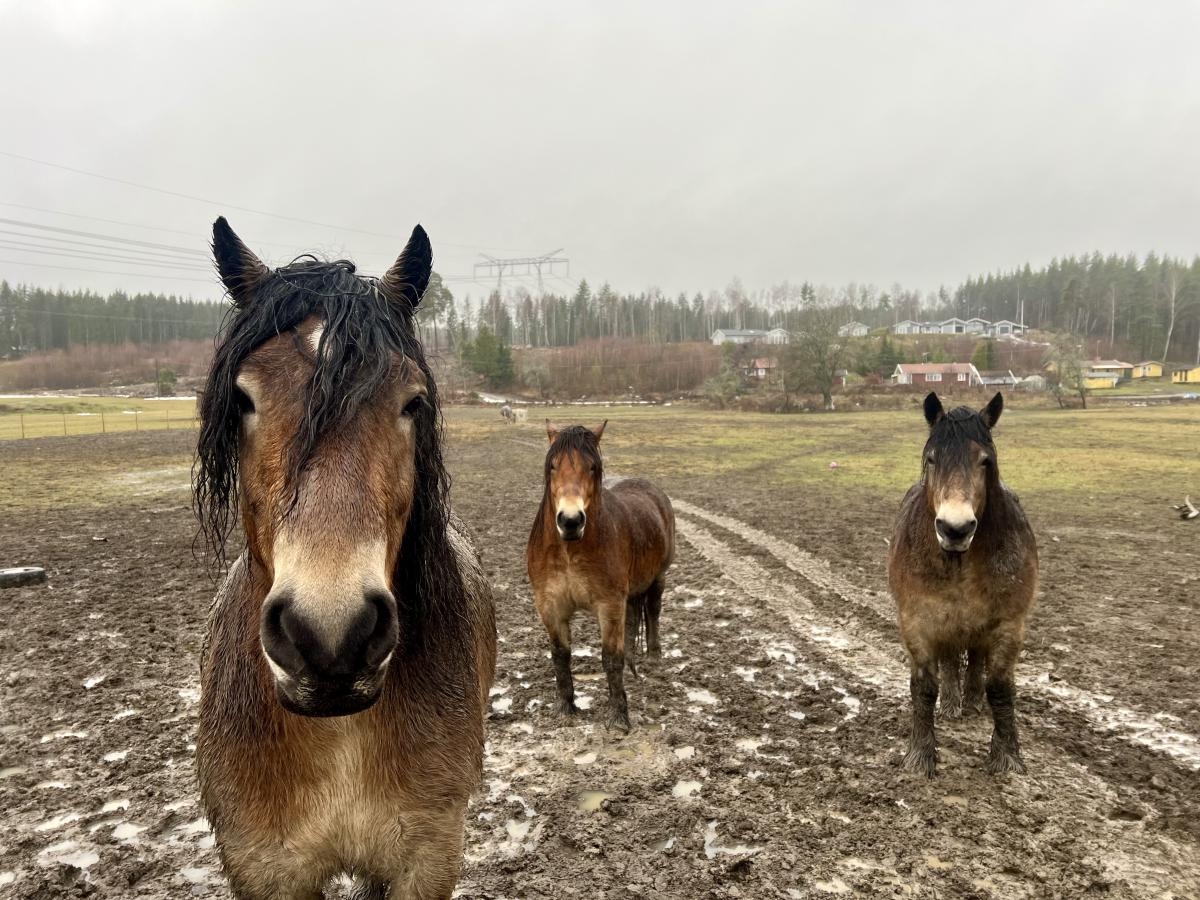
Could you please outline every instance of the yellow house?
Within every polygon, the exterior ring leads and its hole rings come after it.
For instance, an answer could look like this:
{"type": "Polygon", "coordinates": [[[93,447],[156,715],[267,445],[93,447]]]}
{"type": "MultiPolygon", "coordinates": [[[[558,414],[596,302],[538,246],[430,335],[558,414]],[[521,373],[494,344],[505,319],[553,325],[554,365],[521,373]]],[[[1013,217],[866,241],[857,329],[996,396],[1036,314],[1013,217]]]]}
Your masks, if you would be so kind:
{"type": "Polygon", "coordinates": [[[1116,387],[1119,379],[1118,375],[1089,372],[1084,374],[1082,379],[1084,387],[1091,390],[1102,389],[1111,389],[1116,387]]]}
{"type": "Polygon", "coordinates": [[[1200,366],[1188,368],[1182,368],[1172,372],[1172,383],[1200,383],[1200,366]]]}
{"type": "Polygon", "coordinates": [[[1133,367],[1132,378],[1136,379],[1143,378],[1161,378],[1164,373],[1164,367],[1162,363],[1153,361],[1145,361],[1137,364],[1133,367]]]}

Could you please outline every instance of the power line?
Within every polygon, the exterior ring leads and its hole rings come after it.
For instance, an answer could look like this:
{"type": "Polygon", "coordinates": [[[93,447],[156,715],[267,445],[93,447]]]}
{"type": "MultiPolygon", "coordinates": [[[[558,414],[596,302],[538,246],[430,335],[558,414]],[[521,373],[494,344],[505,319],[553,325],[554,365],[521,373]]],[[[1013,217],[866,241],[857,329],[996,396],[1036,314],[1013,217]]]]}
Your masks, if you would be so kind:
{"type": "Polygon", "coordinates": [[[0,247],[21,252],[70,258],[110,261],[163,268],[179,271],[207,271],[207,266],[191,266],[171,261],[155,261],[133,256],[85,252],[71,248],[52,247],[40,250],[37,245],[0,239],[0,247]]]}
{"type": "Polygon", "coordinates": [[[125,272],[87,268],[64,266],[6,259],[0,259],[0,264],[20,266],[27,266],[65,271],[85,272],[112,275],[128,276],[142,278],[156,278],[160,280],[183,280],[204,283],[214,287],[214,279],[210,278],[205,279],[145,272],[125,272]]]}
{"type": "Polygon", "coordinates": [[[149,242],[91,232],[5,218],[0,218],[0,224],[4,224],[53,232],[100,239],[111,242],[120,243],[155,249],[162,249],[176,251],[208,259],[208,252],[193,248],[149,242]]]}
{"type": "MultiPolygon", "coordinates": [[[[97,249],[109,252],[122,252],[135,253],[143,257],[157,257],[195,264],[199,259],[173,251],[165,251],[144,249],[127,250],[123,247],[59,237],[51,235],[31,234],[21,231],[5,229],[0,229],[0,235],[8,235],[38,241],[50,241],[56,244],[66,244],[86,248],[97,249]]],[[[38,245],[45,247],[49,245],[43,243],[38,245]]]]}
{"type": "MultiPolygon", "coordinates": [[[[406,241],[407,237],[338,225],[297,217],[274,213],[145,184],[14,153],[9,151],[0,150],[2,156],[105,181],[164,195],[262,216],[344,232],[362,234],[402,242],[406,241]]],[[[475,250],[481,244],[465,244],[441,241],[443,245],[475,250]]],[[[510,248],[494,248],[518,253],[510,248]]]]}

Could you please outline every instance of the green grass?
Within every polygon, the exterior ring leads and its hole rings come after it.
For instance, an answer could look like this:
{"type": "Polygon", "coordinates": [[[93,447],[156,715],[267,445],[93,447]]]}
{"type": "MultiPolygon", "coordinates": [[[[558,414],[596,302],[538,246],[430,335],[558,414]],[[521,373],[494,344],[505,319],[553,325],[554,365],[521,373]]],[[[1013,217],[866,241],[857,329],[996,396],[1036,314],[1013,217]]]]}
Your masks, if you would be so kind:
{"type": "MultiPolygon", "coordinates": [[[[917,479],[927,428],[917,405],[911,410],[781,415],[724,413],[691,407],[558,408],[549,411],[553,422],[595,424],[610,419],[603,442],[610,468],[621,473],[697,479],[720,491],[722,477],[738,483],[751,478],[779,488],[896,493],[917,479]]],[[[1200,405],[1072,410],[1016,408],[1005,411],[994,433],[1003,477],[1023,494],[1114,496],[1126,493],[1130,482],[1160,484],[1170,496],[1178,489],[1200,491],[1200,456],[1196,452],[1196,436],[1200,431],[1200,405]]],[[[545,445],[541,417],[504,432],[493,410],[453,410],[447,416],[452,440],[487,440],[506,435],[545,445]]]]}
{"type": "MultiPolygon", "coordinates": [[[[449,460],[453,469],[457,447],[493,445],[497,477],[539,478],[546,442],[543,420],[547,414],[557,424],[595,424],[609,418],[603,444],[610,471],[686,482],[698,491],[736,491],[740,485],[764,486],[787,496],[803,491],[835,501],[842,494],[888,498],[888,507],[919,476],[920,456],[927,430],[918,405],[904,411],[780,415],[725,413],[694,407],[564,407],[530,411],[528,423],[506,427],[494,408],[451,408],[446,411],[449,460]]],[[[1010,409],[1005,412],[995,432],[1002,477],[1023,495],[1070,508],[1101,508],[1106,501],[1135,494],[1166,498],[1200,493],[1200,455],[1196,451],[1196,435],[1200,433],[1200,404],[1080,410],[1010,409]]],[[[95,507],[165,494],[184,504],[194,437],[162,434],[130,443],[126,438],[5,444],[0,456],[0,508],[36,508],[50,503],[95,507]]],[[[179,426],[193,401],[171,401],[183,404],[179,426]]]]}
{"type": "Polygon", "coordinates": [[[52,396],[48,397],[0,397],[0,440],[148,430],[194,428],[195,400],[183,398],[149,399],[77,396],[52,396]]]}

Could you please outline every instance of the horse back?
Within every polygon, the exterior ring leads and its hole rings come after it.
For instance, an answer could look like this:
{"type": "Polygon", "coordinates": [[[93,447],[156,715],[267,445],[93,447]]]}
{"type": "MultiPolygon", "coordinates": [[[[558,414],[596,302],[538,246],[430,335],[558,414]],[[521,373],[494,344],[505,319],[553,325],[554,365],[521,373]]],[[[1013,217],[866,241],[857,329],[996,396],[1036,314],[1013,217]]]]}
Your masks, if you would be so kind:
{"type": "Polygon", "coordinates": [[[605,512],[611,516],[615,527],[620,529],[629,548],[630,562],[630,592],[643,590],[663,575],[673,560],[675,547],[675,520],[672,505],[665,492],[648,480],[641,478],[629,478],[620,481],[605,491],[605,512]]]}

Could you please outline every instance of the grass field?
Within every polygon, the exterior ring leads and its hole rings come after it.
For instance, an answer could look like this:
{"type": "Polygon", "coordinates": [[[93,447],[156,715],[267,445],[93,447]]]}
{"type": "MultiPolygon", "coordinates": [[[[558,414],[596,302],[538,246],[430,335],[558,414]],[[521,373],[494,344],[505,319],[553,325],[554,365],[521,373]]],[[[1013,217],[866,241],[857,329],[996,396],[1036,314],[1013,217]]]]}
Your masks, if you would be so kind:
{"type": "Polygon", "coordinates": [[[0,440],[24,439],[54,436],[59,437],[129,431],[195,428],[195,398],[131,398],[75,396],[0,396],[0,440]]]}

